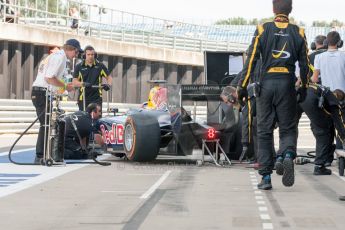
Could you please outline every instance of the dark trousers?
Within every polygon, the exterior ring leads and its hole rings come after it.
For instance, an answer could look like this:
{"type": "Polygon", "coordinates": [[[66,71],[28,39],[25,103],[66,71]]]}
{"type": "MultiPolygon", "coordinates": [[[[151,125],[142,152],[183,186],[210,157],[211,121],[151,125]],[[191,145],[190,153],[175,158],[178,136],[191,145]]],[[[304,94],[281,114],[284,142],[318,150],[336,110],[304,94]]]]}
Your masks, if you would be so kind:
{"type": "Polygon", "coordinates": [[[316,165],[323,165],[327,162],[332,162],[335,146],[333,145],[335,133],[334,128],[332,117],[326,112],[322,109],[318,107],[319,97],[318,92],[312,88],[308,88],[306,97],[304,101],[298,105],[300,106],[307,115],[311,122],[311,129],[316,140],[316,156],[314,161],[316,165]]]}
{"type": "Polygon", "coordinates": [[[332,119],[336,130],[337,130],[337,134],[339,138],[342,143],[343,147],[345,146],[345,118],[344,109],[340,108],[339,104],[335,104],[335,100],[337,100],[333,94],[334,93],[329,92],[325,100],[324,108],[330,115],[332,119]]]}
{"type": "Polygon", "coordinates": [[[66,137],[65,142],[65,148],[64,159],[87,159],[87,153],[82,149],[78,138],[76,137],[66,137]]]}
{"type": "Polygon", "coordinates": [[[281,75],[273,76],[269,75],[267,76],[263,76],[263,80],[261,84],[261,92],[259,97],[257,97],[257,107],[258,153],[259,173],[263,175],[271,174],[274,166],[274,152],[272,148],[273,144],[273,131],[276,123],[278,123],[279,131],[279,153],[283,155],[288,151],[295,155],[296,151],[296,118],[295,120],[296,112],[296,92],[294,82],[295,77],[291,75],[281,75]]]}
{"type": "Polygon", "coordinates": [[[328,112],[330,115],[333,121],[335,128],[337,132],[337,139],[339,139],[341,143],[339,147],[340,147],[344,148],[345,144],[345,108],[341,106],[338,100],[334,95],[332,92],[328,91],[325,95],[325,97],[324,110],[328,112]]]}
{"type": "Polygon", "coordinates": [[[85,102],[85,110],[84,109],[84,105],[83,100],[80,101],[79,99],[78,103],[79,111],[85,111],[87,107],[89,104],[94,103],[98,103],[96,104],[100,105],[100,106],[102,110],[102,97],[98,97],[100,98],[93,99],[89,99],[87,98],[85,102]]]}
{"type": "Polygon", "coordinates": [[[242,125],[242,144],[248,144],[253,142],[253,137],[254,133],[252,132],[257,131],[253,129],[254,127],[254,121],[253,119],[256,115],[256,101],[255,97],[251,97],[253,98],[248,99],[245,106],[242,109],[242,118],[243,116],[242,125]]]}
{"type": "MultiPolygon", "coordinates": [[[[44,128],[45,123],[46,109],[46,92],[44,91],[36,90],[32,90],[31,96],[32,102],[36,110],[36,113],[39,119],[40,125],[37,141],[36,146],[36,156],[42,158],[44,153],[44,133],[46,133],[46,139],[47,141],[48,133],[48,127],[44,128]]],[[[47,122],[49,122],[48,117],[47,115],[47,122]]]]}
{"type": "Polygon", "coordinates": [[[245,146],[249,147],[253,146],[254,158],[257,159],[257,132],[256,111],[256,97],[252,97],[246,101],[246,105],[242,108],[242,138],[241,137],[242,146],[245,146]]]}

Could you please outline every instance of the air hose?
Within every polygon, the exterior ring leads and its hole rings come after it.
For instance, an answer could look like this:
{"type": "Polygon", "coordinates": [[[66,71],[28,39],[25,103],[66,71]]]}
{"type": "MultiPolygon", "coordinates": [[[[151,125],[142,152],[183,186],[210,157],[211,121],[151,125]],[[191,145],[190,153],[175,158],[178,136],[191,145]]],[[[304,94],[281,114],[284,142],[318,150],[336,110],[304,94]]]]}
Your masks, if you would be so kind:
{"type": "MultiPolygon", "coordinates": [[[[14,161],[12,158],[12,152],[14,148],[18,142],[28,131],[39,119],[40,116],[44,114],[44,112],[42,112],[39,117],[38,117],[28,126],[24,132],[20,134],[20,135],[15,141],[12,145],[9,151],[8,156],[10,162],[17,165],[41,165],[41,162],[33,163],[25,163],[14,161]]],[[[112,164],[109,162],[101,162],[96,159],[97,157],[97,153],[96,155],[93,151],[92,154],[92,158],[94,162],[98,164],[104,166],[108,166],[112,164]]],[[[85,148],[87,153],[89,153],[88,152],[87,148],[85,148]]]]}
{"type": "MultiPolygon", "coordinates": [[[[25,163],[17,162],[12,159],[12,151],[15,146],[19,140],[23,137],[24,133],[25,135],[29,129],[38,121],[39,117],[37,117],[30,125],[16,140],[11,147],[9,151],[8,157],[10,162],[14,164],[21,165],[39,165],[42,163],[25,163]]],[[[43,115],[44,112],[43,111],[40,115],[40,116],[43,115]]]]}

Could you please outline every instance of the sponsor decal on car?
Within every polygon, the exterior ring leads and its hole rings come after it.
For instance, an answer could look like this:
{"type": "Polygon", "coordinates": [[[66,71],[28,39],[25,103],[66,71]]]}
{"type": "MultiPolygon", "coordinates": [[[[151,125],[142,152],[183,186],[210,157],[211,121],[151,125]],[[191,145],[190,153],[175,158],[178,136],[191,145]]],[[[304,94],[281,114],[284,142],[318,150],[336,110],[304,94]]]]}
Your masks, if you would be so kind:
{"type": "Polygon", "coordinates": [[[107,130],[104,124],[100,125],[101,133],[102,131],[102,136],[104,143],[109,144],[123,144],[124,138],[123,133],[124,135],[124,128],[123,124],[117,124],[113,123],[111,129],[112,130],[107,130]]]}

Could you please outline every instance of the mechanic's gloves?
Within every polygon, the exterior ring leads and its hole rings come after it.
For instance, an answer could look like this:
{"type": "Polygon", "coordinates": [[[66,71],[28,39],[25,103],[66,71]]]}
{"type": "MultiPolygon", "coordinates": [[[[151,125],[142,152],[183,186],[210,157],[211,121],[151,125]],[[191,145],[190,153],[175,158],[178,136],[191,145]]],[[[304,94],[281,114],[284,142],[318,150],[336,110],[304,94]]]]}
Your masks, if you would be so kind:
{"type": "Polygon", "coordinates": [[[297,103],[301,103],[305,100],[307,93],[307,88],[303,86],[302,86],[298,88],[297,91],[297,103]]]}
{"type": "Polygon", "coordinates": [[[103,90],[108,91],[110,90],[110,85],[108,84],[103,84],[101,85],[103,89],[103,90]]]}
{"type": "Polygon", "coordinates": [[[86,88],[91,88],[92,86],[92,84],[88,82],[84,82],[83,81],[82,86],[86,88]]]}
{"type": "Polygon", "coordinates": [[[238,97],[238,101],[242,106],[244,103],[244,99],[246,99],[248,95],[247,90],[247,89],[240,86],[237,86],[236,92],[237,92],[238,97]]]}

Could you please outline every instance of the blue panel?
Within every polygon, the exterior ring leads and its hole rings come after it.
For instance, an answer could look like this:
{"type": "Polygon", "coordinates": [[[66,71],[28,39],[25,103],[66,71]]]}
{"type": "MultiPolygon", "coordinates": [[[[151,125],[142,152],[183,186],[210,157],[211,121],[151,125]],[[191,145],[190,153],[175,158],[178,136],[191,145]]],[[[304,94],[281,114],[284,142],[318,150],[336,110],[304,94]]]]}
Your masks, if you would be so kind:
{"type": "Polygon", "coordinates": [[[1,172],[0,177],[34,177],[39,175],[41,174],[12,174],[2,173],[1,172]]]}
{"type": "Polygon", "coordinates": [[[7,179],[3,178],[0,178],[0,183],[4,181],[16,181],[18,182],[23,181],[28,179],[14,179],[8,178],[10,179],[5,178],[7,179]]]}
{"type": "Polygon", "coordinates": [[[2,181],[4,182],[0,182],[0,185],[8,185],[6,184],[11,185],[9,184],[14,184],[19,183],[15,181],[9,182],[11,181],[2,181]]]}
{"type": "MultiPolygon", "coordinates": [[[[12,160],[17,162],[24,163],[32,163],[34,162],[35,154],[35,150],[30,150],[26,151],[17,153],[14,153],[10,156],[12,156],[12,160]]],[[[8,155],[4,155],[6,156],[0,156],[0,163],[10,163],[9,158],[8,160],[8,155]]]]}

